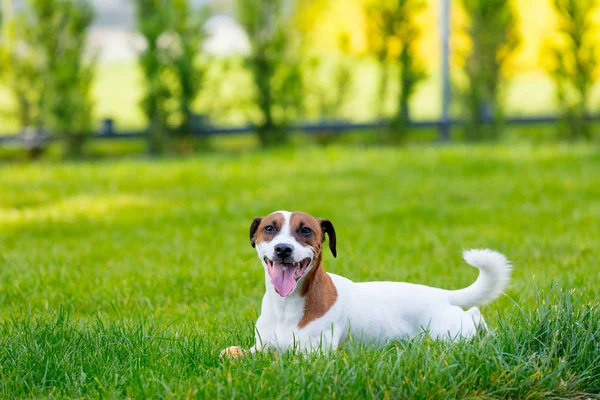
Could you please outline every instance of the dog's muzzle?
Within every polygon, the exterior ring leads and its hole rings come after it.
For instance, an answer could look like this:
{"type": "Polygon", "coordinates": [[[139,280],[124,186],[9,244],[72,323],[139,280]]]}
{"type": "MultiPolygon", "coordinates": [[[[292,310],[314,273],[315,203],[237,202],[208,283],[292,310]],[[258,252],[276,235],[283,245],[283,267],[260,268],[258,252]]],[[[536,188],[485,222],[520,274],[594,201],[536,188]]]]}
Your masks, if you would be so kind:
{"type": "Polygon", "coordinates": [[[264,256],[264,260],[266,264],[271,281],[276,291],[280,296],[285,297],[292,293],[298,281],[305,273],[312,260],[313,259],[309,257],[297,262],[294,262],[288,258],[282,258],[278,256],[274,256],[274,261],[264,256]]]}

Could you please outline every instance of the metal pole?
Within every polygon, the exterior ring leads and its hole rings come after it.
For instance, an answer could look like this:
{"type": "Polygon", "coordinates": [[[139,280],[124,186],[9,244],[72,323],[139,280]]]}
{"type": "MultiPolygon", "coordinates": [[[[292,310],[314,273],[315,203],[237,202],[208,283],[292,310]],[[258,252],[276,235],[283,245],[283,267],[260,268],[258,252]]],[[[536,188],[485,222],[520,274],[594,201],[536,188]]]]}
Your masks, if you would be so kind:
{"type": "Polygon", "coordinates": [[[450,140],[450,130],[451,126],[450,115],[451,91],[450,70],[449,60],[450,56],[450,0],[442,0],[441,25],[442,65],[442,118],[440,126],[440,139],[445,142],[450,140]]]}

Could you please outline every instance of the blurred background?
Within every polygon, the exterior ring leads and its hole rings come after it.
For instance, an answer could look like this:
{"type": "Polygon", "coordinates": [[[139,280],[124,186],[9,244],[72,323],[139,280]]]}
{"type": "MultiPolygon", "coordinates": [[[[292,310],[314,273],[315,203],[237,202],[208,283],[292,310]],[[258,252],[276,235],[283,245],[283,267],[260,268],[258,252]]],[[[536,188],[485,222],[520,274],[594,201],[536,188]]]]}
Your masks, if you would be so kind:
{"type": "Polygon", "coordinates": [[[341,142],[398,145],[413,142],[466,141],[598,141],[600,106],[600,1],[596,0],[88,0],[2,0],[0,19],[0,160],[26,160],[39,157],[86,158],[124,154],[170,154],[279,146],[341,142]]]}

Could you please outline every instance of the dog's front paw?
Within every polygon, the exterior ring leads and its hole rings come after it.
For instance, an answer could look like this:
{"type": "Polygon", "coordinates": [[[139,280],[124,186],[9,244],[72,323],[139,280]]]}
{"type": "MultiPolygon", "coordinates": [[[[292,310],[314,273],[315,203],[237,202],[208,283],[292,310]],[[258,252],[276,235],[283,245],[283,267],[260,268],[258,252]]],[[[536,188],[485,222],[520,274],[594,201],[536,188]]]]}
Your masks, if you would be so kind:
{"type": "Polygon", "coordinates": [[[241,356],[245,355],[245,351],[239,346],[231,346],[222,350],[220,353],[220,357],[223,358],[237,358],[241,356]]]}

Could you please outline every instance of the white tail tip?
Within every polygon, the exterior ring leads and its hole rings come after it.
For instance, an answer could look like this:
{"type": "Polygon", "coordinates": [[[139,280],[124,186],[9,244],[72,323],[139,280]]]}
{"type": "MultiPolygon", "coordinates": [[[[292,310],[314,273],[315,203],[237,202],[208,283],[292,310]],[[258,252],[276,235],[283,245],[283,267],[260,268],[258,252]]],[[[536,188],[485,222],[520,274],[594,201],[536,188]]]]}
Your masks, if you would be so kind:
{"type": "Polygon", "coordinates": [[[479,269],[480,273],[476,281],[468,287],[463,289],[452,291],[449,294],[451,303],[466,308],[487,304],[497,298],[505,289],[509,284],[512,266],[505,256],[495,251],[488,249],[472,249],[463,252],[463,258],[470,265],[479,269]]]}
{"type": "Polygon", "coordinates": [[[500,266],[504,269],[509,270],[511,269],[511,265],[508,259],[502,254],[496,251],[488,249],[472,249],[463,251],[463,259],[469,264],[477,268],[482,269],[486,269],[490,267],[500,266]]]}

